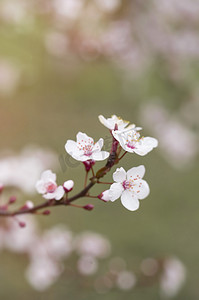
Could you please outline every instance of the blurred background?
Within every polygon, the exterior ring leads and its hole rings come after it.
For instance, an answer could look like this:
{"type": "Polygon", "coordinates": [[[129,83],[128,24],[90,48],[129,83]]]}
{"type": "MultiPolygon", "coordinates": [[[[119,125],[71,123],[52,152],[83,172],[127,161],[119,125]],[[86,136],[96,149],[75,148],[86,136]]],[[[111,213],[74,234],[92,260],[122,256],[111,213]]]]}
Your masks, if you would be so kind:
{"type": "MultiPolygon", "coordinates": [[[[126,155],[120,165],[127,169],[144,163],[146,170],[145,178],[151,187],[150,197],[142,201],[140,209],[135,212],[127,211],[118,200],[113,204],[90,199],[77,200],[79,204],[94,203],[95,209],[91,212],[70,207],[53,209],[50,217],[37,216],[35,221],[40,233],[59,224],[66,227],[69,235],[78,236],[87,231],[99,234],[111,247],[95,269],[85,275],[85,261],[77,263],[78,253],[64,259],[61,271],[54,274],[55,280],[40,289],[38,283],[31,283],[31,271],[26,272],[29,262],[26,250],[17,251],[13,245],[19,240],[11,235],[9,241],[5,242],[6,221],[1,219],[0,244],[0,299],[76,299],[80,300],[107,299],[165,299],[194,300],[199,299],[198,281],[199,223],[198,175],[199,171],[198,149],[199,107],[199,90],[198,86],[199,72],[199,0],[131,0],[127,1],[115,0],[0,0],[0,182],[7,186],[1,197],[2,204],[12,195],[17,195],[17,205],[21,205],[28,199],[38,204],[43,200],[35,192],[34,185],[43,170],[49,168],[56,172],[58,183],[72,178],[75,182],[74,193],[79,191],[83,184],[84,169],[82,165],[68,158],[64,149],[67,139],[74,139],[77,132],[82,130],[97,141],[102,136],[105,140],[105,150],[109,150],[110,138],[108,130],[100,124],[97,117],[100,113],[106,117],[115,114],[143,128],[142,135],[156,137],[159,141],[159,147],[146,156],[126,155]],[[176,263],[177,267],[168,271],[167,277],[177,282],[175,287],[165,286],[156,269],[171,257],[176,263]],[[145,276],[140,285],[134,283],[139,276],[145,276]],[[124,272],[118,276],[118,270],[124,272]]],[[[94,187],[92,194],[98,194],[107,187],[94,187]]],[[[103,163],[95,165],[96,171],[103,163]]],[[[107,181],[111,179],[111,174],[107,174],[107,181]]]]}

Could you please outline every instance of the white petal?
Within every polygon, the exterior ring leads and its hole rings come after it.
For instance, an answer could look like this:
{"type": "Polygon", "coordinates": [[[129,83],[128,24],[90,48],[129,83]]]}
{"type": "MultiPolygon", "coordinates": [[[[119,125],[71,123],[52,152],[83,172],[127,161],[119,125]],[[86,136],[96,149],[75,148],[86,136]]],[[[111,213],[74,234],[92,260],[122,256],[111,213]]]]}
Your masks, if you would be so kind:
{"type": "Polygon", "coordinates": [[[129,121],[125,121],[121,119],[119,119],[117,123],[119,131],[120,130],[124,130],[124,129],[129,123],[129,121]]]}
{"type": "Polygon", "coordinates": [[[55,194],[55,200],[59,200],[63,197],[65,192],[62,186],[60,186],[56,189],[55,194]]]}
{"type": "Polygon", "coordinates": [[[35,186],[38,193],[43,194],[46,192],[46,187],[45,189],[44,181],[43,180],[39,180],[38,182],[37,180],[36,186],[35,186]]]}
{"type": "Polygon", "coordinates": [[[87,156],[80,154],[82,155],[72,155],[74,154],[70,155],[75,159],[79,161],[86,161],[92,159],[91,156],[87,156]]]}
{"type": "Polygon", "coordinates": [[[136,143],[136,149],[134,149],[134,152],[139,155],[143,156],[150,152],[152,149],[158,146],[158,142],[157,139],[149,137],[144,137],[146,138],[142,138],[139,142],[136,143]]]}
{"type": "Polygon", "coordinates": [[[137,182],[136,187],[135,185],[133,189],[135,193],[138,198],[139,199],[143,199],[147,197],[149,195],[150,191],[148,183],[144,180],[141,180],[137,182]]]}
{"type": "Polygon", "coordinates": [[[116,116],[117,115],[112,115],[111,119],[107,119],[110,120],[112,120],[114,123],[112,130],[113,129],[115,128],[115,124],[119,125],[118,126],[118,130],[124,130],[124,129],[129,123],[129,121],[126,121],[122,119],[121,118],[116,116]]]}
{"type": "Polygon", "coordinates": [[[77,146],[77,143],[75,141],[69,140],[68,140],[65,145],[65,148],[66,152],[72,156],[74,154],[79,155],[79,151],[80,152],[77,146]]]}
{"type": "Polygon", "coordinates": [[[126,138],[122,132],[118,130],[114,131],[113,129],[112,133],[114,137],[120,144],[122,148],[126,151],[129,151],[127,147],[126,147],[126,138]],[[127,150],[125,149],[127,148],[127,150]]]}
{"type": "Polygon", "coordinates": [[[41,176],[41,180],[45,181],[43,182],[48,182],[50,179],[50,181],[54,181],[55,183],[56,179],[56,174],[52,173],[52,171],[51,170],[47,170],[43,172],[41,176]]]}
{"type": "Polygon", "coordinates": [[[126,208],[131,211],[134,211],[138,209],[139,207],[139,202],[137,197],[129,191],[127,190],[125,190],[122,194],[121,198],[121,202],[125,208],[126,208]]]}
{"type": "Polygon", "coordinates": [[[100,151],[102,149],[104,142],[103,138],[101,138],[98,140],[99,141],[95,143],[92,151],[100,151]]]}
{"type": "Polygon", "coordinates": [[[121,183],[126,180],[126,172],[122,166],[121,168],[117,168],[115,172],[113,174],[113,180],[116,182],[121,182],[121,183]]]}
{"type": "Polygon", "coordinates": [[[81,132],[79,132],[76,137],[77,139],[77,143],[79,142],[87,144],[91,144],[91,143],[95,144],[94,143],[93,139],[86,134],[81,132]]]}
{"type": "Polygon", "coordinates": [[[104,190],[106,191],[102,192],[101,197],[102,200],[106,201],[106,202],[110,200],[110,195],[109,197],[110,190],[104,190]]]}
{"type": "Polygon", "coordinates": [[[106,127],[110,129],[114,129],[114,123],[112,120],[111,122],[103,116],[101,115],[98,116],[100,122],[106,127]]]}
{"type": "Polygon", "coordinates": [[[142,178],[143,178],[143,177],[145,173],[145,167],[143,165],[139,165],[141,166],[135,167],[132,168],[127,171],[127,180],[138,180],[142,178]]]}
{"type": "Polygon", "coordinates": [[[92,159],[96,161],[99,161],[107,159],[109,157],[110,153],[105,151],[99,151],[101,152],[94,153],[88,158],[91,159],[92,159]]]}
{"type": "Polygon", "coordinates": [[[110,191],[109,193],[110,201],[112,201],[112,202],[119,198],[124,190],[124,189],[121,183],[113,183],[111,186],[109,191],[110,191]]]}
{"type": "Polygon", "coordinates": [[[114,137],[120,144],[123,149],[128,152],[133,153],[134,153],[134,150],[136,149],[128,147],[127,144],[128,134],[118,130],[119,131],[112,131],[112,133],[114,137]]]}
{"type": "Polygon", "coordinates": [[[43,195],[44,198],[48,200],[55,199],[55,192],[53,193],[48,193],[43,195]]]}

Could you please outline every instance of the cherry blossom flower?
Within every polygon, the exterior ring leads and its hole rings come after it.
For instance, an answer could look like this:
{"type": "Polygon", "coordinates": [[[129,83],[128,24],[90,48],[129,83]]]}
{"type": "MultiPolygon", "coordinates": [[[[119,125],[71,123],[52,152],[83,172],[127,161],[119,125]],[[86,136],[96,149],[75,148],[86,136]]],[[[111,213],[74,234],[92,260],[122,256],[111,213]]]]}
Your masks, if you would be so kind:
{"type": "Polygon", "coordinates": [[[16,224],[16,219],[10,218],[6,219],[5,227],[0,228],[4,231],[4,238],[3,243],[4,248],[13,252],[20,253],[29,253],[30,250],[33,249],[37,238],[38,232],[38,227],[36,221],[36,220],[33,216],[27,215],[23,217],[23,222],[28,224],[28,226],[27,226],[22,229],[16,224]]]}
{"type": "Polygon", "coordinates": [[[55,153],[50,150],[45,149],[35,146],[27,146],[18,154],[10,153],[6,151],[6,155],[2,152],[0,156],[0,182],[6,187],[13,186],[18,188],[28,194],[35,194],[35,185],[41,173],[45,170],[49,168],[57,168],[57,162],[55,153]]]}
{"type": "Polygon", "coordinates": [[[86,255],[91,256],[97,258],[105,258],[110,255],[111,250],[111,246],[109,240],[107,239],[102,235],[92,232],[87,231],[89,232],[84,232],[78,236],[74,242],[74,247],[79,255],[86,255]]]}
{"type": "Polygon", "coordinates": [[[80,274],[85,275],[92,275],[97,272],[98,266],[98,262],[95,257],[87,255],[84,255],[80,257],[77,263],[77,268],[80,274]]]}
{"type": "Polygon", "coordinates": [[[101,151],[102,148],[104,143],[104,141],[101,137],[95,144],[93,139],[85,134],[86,133],[79,132],[76,137],[77,138],[77,142],[70,140],[69,139],[65,145],[66,152],[70,154],[73,158],[79,161],[83,161],[92,160],[99,161],[104,160],[109,157],[109,153],[105,151],[101,151]]]}
{"type": "Polygon", "coordinates": [[[56,174],[52,173],[52,171],[51,170],[47,170],[42,173],[41,178],[36,184],[36,188],[38,192],[39,193],[44,195],[42,196],[46,199],[52,199],[59,200],[63,197],[64,193],[64,188],[61,186],[57,186],[56,181],[56,174]]]}
{"type": "Polygon", "coordinates": [[[176,295],[182,287],[185,281],[186,277],[186,270],[184,265],[179,259],[174,257],[175,258],[168,258],[164,263],[164,268],[162,276],[160,282],[161,294],[165,297],[170,298],[176,296],[176,295]]]}
{"type": "Polygon", "coordinates": [[[55,263],[52,259],[45,257],[41,257],[43,258],[37,258],[36,260],[32,260],[26,271],[26,277],[28,281],[32,286],[35,290],[42,291],[50,287],[58,278],[61,274],[63,270],[63,269],[56,261],[55,263]]]}
{"type": "Polygon", "coordinates": [[[72,232],[66,228],[65,227],[64,225],[61,225],[57,226],[52,228],[52,229],[45,231],[42,238],[39,242],[43,245],[44,249],[49,256],[55,260],[59,261],[67,257],[71,254],[73,250],[72,243],[73,239],[72,232]]]}
{"type": "Polygon", "coordinates": [[[100,122],[106,127],[111,130],[114,130],[115,129],[115,125],[117,125],[118,129],[119,130],[123,130],[129,123],[129,121],[126,121],[115,115],[112,115],[111,118],[107,118],[107,120],[104,116],[100,115],[98,117],[100,122]]]}
{"type": "Polygon", "coordinates": [[[118,274],[117,282],[117,286],[122,290],[129,290],[133,288],[135,286],[136,282],[136,278],[133,272],[127,271],[123,271],[118,274]]]}
{"type": "Polygon", "coordinates": [[[144,175],[145,171],[145,167],[142,165],[140,166],[131,168],[131,169],[126,172],[123,167],[117,169],[115,173],[114,171],[113,178],[115,182],[115,183],[112,184],[110,188],[109,193],[110,201],[114,202],[114,201],[120,197],[121,197],[121,201],[124,207],[131,211],[136,211],[139,207],[139,200],[137,199],[142,199],[146,198],[149,194],[150,190],[148,185],[146,181],[141,179],[144,175]]]}
{"type": "Polygon", "coordinates": [[[157,139],[150,137],[140,137],[140,133],[137,131],[141,129],[140,127],[135,127],[133,128],[129,128],[122,130],[116,130],[112,131],[112,133],[114,137],[120,144],[123,149],[128,152],[134,153],[134,152],[139,155],[143,156],[150,152],[152,149],[158,146],[158,142],[157,139]]]}

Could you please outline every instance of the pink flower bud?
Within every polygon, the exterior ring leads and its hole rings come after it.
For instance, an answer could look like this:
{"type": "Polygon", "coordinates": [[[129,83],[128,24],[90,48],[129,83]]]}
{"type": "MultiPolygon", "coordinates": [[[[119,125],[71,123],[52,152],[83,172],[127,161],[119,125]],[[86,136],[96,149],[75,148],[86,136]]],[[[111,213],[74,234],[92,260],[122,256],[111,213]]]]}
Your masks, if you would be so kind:
{"type": "Polygon", "coordinates": [[[84,161],[83,163],[85,167],[87,173],[88,172],[89,172],[93,165],[95,165],[95,161],[93,160],[86,160],[88,161],[84,161]]]}
{"type": "Polygon", "coordinates": [[[65,181],[63,185],[63,187],[66,193],[70,192],[70,190],[71,192],[74,186],[74,184],[73,180],[67,180],[69,181],[65,181]]]}
{"type": "Polygon", "coordinates": [[[30,209],[34,207],[34,206],[33,202],[28,200],[28,202],[27,200],[25,204],[28,209],[30,209]]]}
{"type": "Polygon", "coordinates": [[[51,211],[50,210],[46,210],[41,213],[44,215],[50,215],[51,211]]]}
{"type": "Polygon", "coordinates": [[[34,206],[33,202],[31,201],[26,201],[25,205],[20,208],[20,210],[32,209],[34,206]]]}
{"type": "Polygon", "coordinates": [[[19,223],[18,223],[21,228],[22,228],[26,227],[26,223],[24,222],[19,221],[19,223]]]}
{"type": "Polygon", "coordinates": [[[90,211],[94,209],[94,205],[90,204],[86,204],[88,205],[83,206],[84,209],[90,211]]]}
{"type": "Polygon", "coordinates": [[[106,190],[99,195],[98,196],[99,199],[105,201],[103,202],[108,202],[110,199],[109,194],[109,190],[106,190]]]}
{"type": "Polygon", "coordinates": [[[15,203],[16,201],[16,196],[11,196],[8,203],[11,204],[15,203]]]}

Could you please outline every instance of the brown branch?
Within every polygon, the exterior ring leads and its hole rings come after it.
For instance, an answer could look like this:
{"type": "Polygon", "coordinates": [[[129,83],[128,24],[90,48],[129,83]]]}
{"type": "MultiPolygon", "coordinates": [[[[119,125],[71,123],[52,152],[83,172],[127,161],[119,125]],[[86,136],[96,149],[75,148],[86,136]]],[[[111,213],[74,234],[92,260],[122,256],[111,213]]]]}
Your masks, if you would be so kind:
{"type": "Polygon", "coordinates": [[[108,173],[115,164],[118,163],[118,157],[116,152],[117,152],[118,143],[113,136],[113,140],[112,147],[110,153],[110,155],[105,166],[101,169],[94,176],[94,172],[92,178],[90,178],[90,183],[81,191],[75,195],[69,198],[65,197],[58,201],[54,199],[45,201],[44,203],[38,205],[31,208],[19,209],[12,212],[0,209],[0,217],[12,217],[17,215],[26,214],[35,214],[39,211],[46,208],[63,205],[65,206],[69,205],[74,201],[80,198],[87,196],[88,191],[97,183],[99,183],[99,179],[101,178],[108,173]]]}

